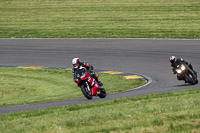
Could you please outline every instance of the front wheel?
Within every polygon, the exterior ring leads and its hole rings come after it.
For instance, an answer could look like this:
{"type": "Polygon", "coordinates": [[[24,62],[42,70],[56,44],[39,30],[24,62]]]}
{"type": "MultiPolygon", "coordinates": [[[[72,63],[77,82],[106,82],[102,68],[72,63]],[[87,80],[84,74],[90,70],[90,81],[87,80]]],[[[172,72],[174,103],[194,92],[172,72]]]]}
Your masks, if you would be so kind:
{"type": "Polygon", "coordinates": [[[185,74],[185,78],[189,83],[193,85],[196,84],[196,81],[194,80],[192,75],[190,74],[185,74]]]}
{"type": "Polygon", "coordinates": [[[103,87],[101,88],[100,89],[100,94],[98,96],[101,98],[105,98],[106,96],[106,91],[104,87],[103,87]]]}
{"type": "Polygon", "coordinates": [[[88,84],[87,83],[85,84],[81,84],[80,87],[83,94],[86,98],[90,100],[91,99],[93,98],[91,90],[88,84]]]}

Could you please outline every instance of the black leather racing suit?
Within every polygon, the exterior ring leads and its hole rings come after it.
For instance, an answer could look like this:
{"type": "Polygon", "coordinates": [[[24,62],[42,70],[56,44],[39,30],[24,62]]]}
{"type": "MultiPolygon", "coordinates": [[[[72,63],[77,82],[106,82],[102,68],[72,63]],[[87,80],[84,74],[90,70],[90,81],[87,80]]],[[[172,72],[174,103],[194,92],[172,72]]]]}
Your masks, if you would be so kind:
{"type": "MultiPolygon", "coordinates": [[[[92,77],[97,81],[100,86],[102,86],[103,85],[99,79],[98,80],[98,75],[97,74],[94,70],[94,67],[88,63],[86,62],[80,62],[80,66],[79,67],[81,66],[86,68],[87,72],[90,73],[91,77],[92,77]]],[[[78,69],[75,68],[72,69],[73,77],[75,73],[75,71],[78,69]]]]}

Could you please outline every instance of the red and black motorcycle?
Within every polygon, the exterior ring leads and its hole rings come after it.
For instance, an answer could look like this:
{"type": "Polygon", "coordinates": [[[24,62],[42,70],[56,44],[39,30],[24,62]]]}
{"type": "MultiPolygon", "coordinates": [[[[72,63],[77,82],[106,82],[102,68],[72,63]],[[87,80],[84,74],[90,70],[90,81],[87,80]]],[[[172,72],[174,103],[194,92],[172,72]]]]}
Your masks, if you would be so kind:
{"type": "Polygon", "coordinates": [[[74,78],[74,82],[76,82],[81,89],[82,92],[84,96],[88,99],[92,99],[94,95],[95,96],[99,96],[101,98],[105,98],[106,96],[106,91],[104,87],[103,86],[99,86],[99,85],[96,80],[92,77],[91,76],[86,70],[84,67],[81,67],[75,71],[74,78]]]}

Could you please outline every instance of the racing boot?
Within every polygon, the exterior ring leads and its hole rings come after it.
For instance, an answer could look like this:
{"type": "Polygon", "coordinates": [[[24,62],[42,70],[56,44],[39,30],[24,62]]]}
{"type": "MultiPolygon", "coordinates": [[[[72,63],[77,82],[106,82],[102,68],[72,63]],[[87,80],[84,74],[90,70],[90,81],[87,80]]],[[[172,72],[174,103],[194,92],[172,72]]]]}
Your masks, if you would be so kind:
{"type": "Polygon", "coordinates": [[[103,87],[103,83],[98,79],[98,75],[93,71],[91,71],[90,74],[97,82],[101,88],[102,85],[103,87]]]}
{"type": "Polygon", "coordinates": [[[197,72],[193,70],[196,76],[197,76],[197,72]]]}
{"type": "Polygon", "coordinates": [[[97,82],[99,84],[100,88],[104,85],[103,84],[98,78],[96,75],[93,75],[93,76],[97,82]]]}
{"type": "Polygon", "coordinates": [[[100,80],[97,79],[98,85],[99,83],[100,89],[103,85],[103,84],[100,80]]]}
{"type": "Polygon", "coordinates": [[[191,63],[188,65],[191,70],[195,73],[196,76],[197,74],[198,73],[194,70],[192,65],[191,64],[191,63]]]}
{"type": "Polygon", "coordinates": [[[194,67],[190,64],[192,63],[188,64],[189,68],[194,71],[193,68],[194,67]]]}

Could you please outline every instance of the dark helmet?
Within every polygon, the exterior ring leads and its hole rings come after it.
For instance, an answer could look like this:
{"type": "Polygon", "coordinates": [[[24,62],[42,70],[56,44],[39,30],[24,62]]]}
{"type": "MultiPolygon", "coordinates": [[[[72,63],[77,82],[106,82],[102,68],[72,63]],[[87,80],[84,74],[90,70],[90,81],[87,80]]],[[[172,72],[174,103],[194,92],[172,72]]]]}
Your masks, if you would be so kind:
{"type": "Polygon", "coordinates": [[[171,56],[170,58],[170,62],[173,63],[176,61],[176,57],[175,56],[171,56]]]}
{"type": "Polygon", "coordinates": [[[81,60],[79,58],[75,58],[72,60],[72,64],[75,69],[79,68],[81,63],[81,60]]]}

